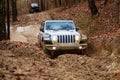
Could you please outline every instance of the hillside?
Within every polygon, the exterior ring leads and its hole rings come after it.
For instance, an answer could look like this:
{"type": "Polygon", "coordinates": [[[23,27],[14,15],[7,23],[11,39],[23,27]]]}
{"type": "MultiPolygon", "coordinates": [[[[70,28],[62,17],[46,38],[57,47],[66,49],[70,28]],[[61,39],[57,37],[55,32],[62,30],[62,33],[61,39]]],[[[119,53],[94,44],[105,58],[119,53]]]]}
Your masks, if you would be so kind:
{"type": "Polygon", "coordinates": [[[80,27],[82,30],[86,30],[88,31],[84,31],[89,35],[87,36],[92,35],[97,35],[103,33],[111,32],[112,30],[112,32],[120,28],[120,23],[117,25],[115,22],[115,17],[116,19],[115,15],[116,16],[114,7],[115,5],[115,3],[113,2],[109,2],[108,5],[104,6],[101,0],[97,1],[96,2],[99,12],[100,17],[99,15],[99,17],[95,16],[97,17],[92,17],[89,9],[88,4],[87,2],[84,2],[80,4],[76,4],[72,6],[73,7],[66,9],[68,8],[60,8],[53,10],[50,11],[50,15],[51,14],[53,19],[70,19],[75,21],[76,25],[80,27]]]}

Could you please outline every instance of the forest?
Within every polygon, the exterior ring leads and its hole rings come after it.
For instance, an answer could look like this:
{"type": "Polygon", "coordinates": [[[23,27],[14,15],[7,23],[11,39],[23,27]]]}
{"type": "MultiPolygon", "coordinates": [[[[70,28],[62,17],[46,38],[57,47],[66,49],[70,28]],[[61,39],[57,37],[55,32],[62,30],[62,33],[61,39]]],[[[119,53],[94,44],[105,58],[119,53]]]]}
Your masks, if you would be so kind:
{"type": "Polygon", "coordinates": [[[119,80],[120,78],[120,0],[0,0],[0,80],[119,80]],[[88,38],[87,43],[88,43],[88,47],[84,53],[85,54],[78,54],[73,51],[64,53],[60,52],[60,54],[57,58],[53,59],[51,59],[45,54],[44,53],[42,48],[38,43],[38,36],[41,25],[40,27],[40,23],[46,20],[73,20],[75,23],[76,27],[79,27],[79,32],[82,33],[86,34],[88,38]],[[39,10],[35,12],[31,12],[31,5],[32,3],[36,3],[38,4],[38,8],[39,10]]]}
{"type": "MultiPolygon", "coordinates": [[[[42,11],[43,11],[59,7],[69,8],[73,6],[71,5],[73,5],[84,2],[84,0],[1,0],[0,5],[1,3],[0,11],[1,13],[0,22],[1,20],[0,25],[3,25],[0,30],[1,30],[0,33],[1,31],[1,36],[0,38],[8,38],[10,37],[6,37],[9,35],[9,30],[6,29],[5,24],[7,20],[8,25],[9,27],[9,19],[8,21],[9,17],[13,16],[12,17],[12,20],[15,21],[17,21],[17,15],[22,14],[29,13],[30,4],[33,2],[37,2],[39,6],[39,10],[42,11]],[[8,35],[5,34],[7,34],[8,32],[8,35]]],[[[120,1],[118,0],[102,0],[104,1],[99,0],[97,0],[102,2],[101,7],[102,5],[106,6],[108,5],[107,2],[111,2],[110,1],[115,3],[115,6],[113,6],[114,8],[113,12],[115,17],[114,16],[115,20],[114,19],[115,23],[115,24],[119,23],[119,16],[120,12],[119,14],[120,7],[119,9],[120,1]]],[[[94,15],[100,16],[99,13],[100,13],[97,7],[96,8],[95,0],[85,0],[88,2],[89,6],[88,6],[91,11],[92,16],[96,16],[94,15]]]]}

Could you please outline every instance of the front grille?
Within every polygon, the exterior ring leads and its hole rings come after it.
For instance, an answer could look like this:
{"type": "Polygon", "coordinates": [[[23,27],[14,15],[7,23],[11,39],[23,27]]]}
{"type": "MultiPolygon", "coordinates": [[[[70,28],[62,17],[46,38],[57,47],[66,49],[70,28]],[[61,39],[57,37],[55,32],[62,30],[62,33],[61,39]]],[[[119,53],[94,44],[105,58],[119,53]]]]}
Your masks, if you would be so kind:
{"type": "Polygon", "coordinates": [[[75,43],[75,35],[59,35],[58,38],[58,43],[75,43]]]}

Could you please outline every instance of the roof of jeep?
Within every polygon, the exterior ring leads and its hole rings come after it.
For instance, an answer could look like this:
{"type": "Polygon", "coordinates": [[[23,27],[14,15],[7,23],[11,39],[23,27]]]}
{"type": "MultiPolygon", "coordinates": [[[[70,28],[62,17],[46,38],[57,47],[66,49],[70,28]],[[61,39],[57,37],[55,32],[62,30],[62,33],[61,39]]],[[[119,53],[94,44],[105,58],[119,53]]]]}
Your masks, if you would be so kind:
{"type": "Polygon", "coordinates": [[[36,2],[34,2],[29,5],[32,7],[38,7],[38,3],[36,2]]]}
{"type": "Polygon", "coordinates": [[[47,20],[44,22],[73,22],[73,20],[47,20]]]}

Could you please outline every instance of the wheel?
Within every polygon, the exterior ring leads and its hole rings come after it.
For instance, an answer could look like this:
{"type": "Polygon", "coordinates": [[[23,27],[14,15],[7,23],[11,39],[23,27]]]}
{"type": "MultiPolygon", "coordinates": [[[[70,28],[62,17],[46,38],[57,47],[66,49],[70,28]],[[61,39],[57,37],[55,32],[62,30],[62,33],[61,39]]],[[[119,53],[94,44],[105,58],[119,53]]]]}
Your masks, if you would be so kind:
{"type": "Polygon", "coordinates": [[[46,54],[50,54],[50,51],[48,49],[47,50],[43,44],[43,50],[46,54]]]}
{"type": "Polygon", "coordinates": [[[44,49],[44,51],[47,55],[49,58],[54,59],[55,59],[55,55],[54,52],[47,49],[44,49]]]}
{"type": "Polygon", "coordinates": [[[76,53],[80,55],[85,55],[86,53],[86,49],[83,49],[78,52],[76,53]]]}
{"type": "Polygon", "coordinates": [[[55,52],[54,51],[50,51],[50,55],[49,53],[51,59],[55,59],[55,52]]]}
{"type": "Polygon", "coordinates": [[[31,9],[30,8],[29,13],[32,13],[35,12],[31,9]]]}
{"type": "Polygon", "coordinates": [[[84,50],[79,51],[81,52],[81,55],[84,55],[84,50]]]}
{"type": "Polygon", "coordinates": [[[44,53],[46,53],[49,58],[54,59],[55,58],[55,54],[54,53],[56,52],[52,51],[51,51],[47,49],[46,48],[43,43],[43,49],[44,53]]]}
{"type": "Polygon", "coordinates": [[[81,55],[86,55],[87,53],[87,49],[83,49],[82,51],[81,49],[81,55]]]}
{"type": "Polygon", "coordinates": [[[41,41],[38,39],[38,46],[41,47],[42,47],[41,41]]]}

